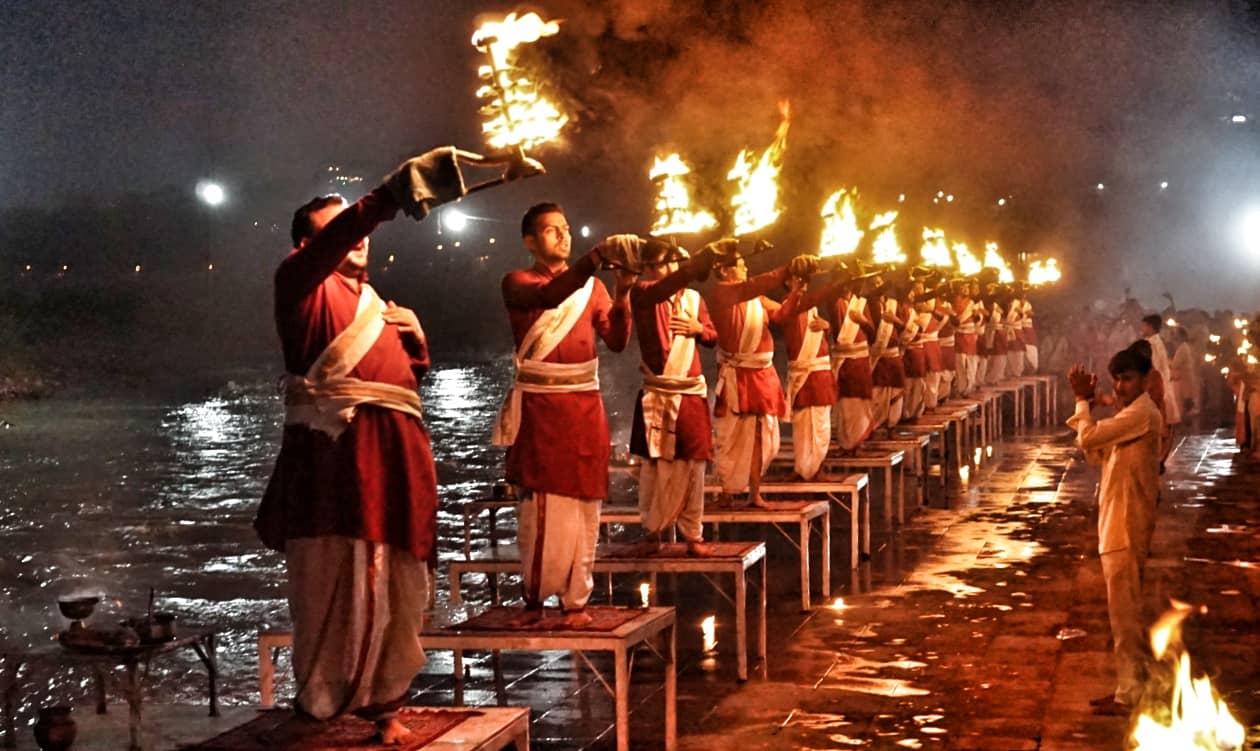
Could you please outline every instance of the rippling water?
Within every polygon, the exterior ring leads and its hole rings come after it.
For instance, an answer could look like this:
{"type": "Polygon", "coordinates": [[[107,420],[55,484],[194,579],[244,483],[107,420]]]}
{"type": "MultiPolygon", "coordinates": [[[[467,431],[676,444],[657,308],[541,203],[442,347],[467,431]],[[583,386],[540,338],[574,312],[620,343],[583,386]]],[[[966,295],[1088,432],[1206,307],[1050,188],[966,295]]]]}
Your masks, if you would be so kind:
{"type": "MultiPolygon", "coordinates": [[[[0,645],[6,652],[48,642],[66,624],[56,609],[56,597],[77,590],[100,592],[108,597],[92,618],[103,625],[120,615],[143,614],[150,586],[157,589],[159,609],[175,612],[181,621],[219,626],[220,687],[226,703],[257,702],[255,634],[259,624],[287,619],[282,556],[262,548],[250,526],[278,448],[283,409],[267,374],[246,384],[230,383],[217,395],[181,404],[126,400],[48,401],[0,405],[0,416],[12,426],[0,430],[0,595],[6,604],[0,612],[0,645]]],[[[510,363],[500,362],[438,368],[427,377],[422,389],[442,486],[438,536],[444,558],[454,554],[462,543],[461,503],[480,495],[500,473],[502,451],[489,446],[489,433],[497,402],[510,378],[510,363]]],[[[23,719],[51,699],[88,702],[88,676],[36,666],[19,698],[23,719]]],[[[203,671],[192,652],[154,663],[149,692],[165,701],[203,701],[203,681],[186,677],[203,671]]]]}

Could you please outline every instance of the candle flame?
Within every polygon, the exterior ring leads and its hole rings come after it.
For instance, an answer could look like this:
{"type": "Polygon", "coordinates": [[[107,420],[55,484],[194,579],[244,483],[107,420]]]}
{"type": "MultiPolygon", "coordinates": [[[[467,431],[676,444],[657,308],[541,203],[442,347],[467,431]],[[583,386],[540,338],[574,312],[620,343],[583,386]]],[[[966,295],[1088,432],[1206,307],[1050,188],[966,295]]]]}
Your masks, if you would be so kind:
{"type": "Polygon", "coordinates": [[[873,262],[881,264],[894,264],[905,263],[908,259],[901,249],[898,240],[895,227],[895,221],[898,216],[898,211],[889,211],[877,215],[872,221],[869,228],[873,232],[877,232],[872,245],[873,262]]]}
{"type": "Polygon", "coordinates": [[[518,17],[516,13],[511,13],[501,20],[484,23],[473,35],[472,44],[489,57],[489,64],[479,67],[479,76],[485,83],[477,91],[478,98],[484,101],[481,112],[486,119],[482,127],[489,146],[498,149],[517,148],[522,150],[555,140],[569,119],[553,102],[541,94],[539,85],[528,77],[518,65],[516,51],[521,46],[558,33],[560,24],[556,21],[544,21],[537,13],[531,12],[518,17]]]}
{"type": "Polygon", "coordinates": [[[823,220],[823,228],[819,248],[819,257],[847,255],[854,253],[861,239],[865,233],[859,228],[853,203],[857,190],[840,189],[830,195],[824,203],[821,213],[823,220]]]}
{"type": "Polygon", "coordinates": [[[714,651],[717,643],[716,634],[716,621],[715,616],[709,614],[701,623],[701,627],[703,639],[703,651],[709,653],[714,651]]]}
{"type": "Polygon", "coordinates": [[[953,261],[946,243],[944,231],[938,228],[930,228],[924,227],[922,234],[923,243],[920,248],[921,260],[924,265],[932,267],[945,268],[953,266],[953,261]]]}
{"type": "Polygon", "coordinates": [[[646,608],[650,606],[651,592],[651,585],[647,582],[642,582],[639,586],[639,590],[642,607],[646,608]]]}
{"type": "Polygon", "coordinates": [[[697,233],[717,226],[718,222],[712,214],[706,211],[693,209],[689,187],[681,178],[692,171],[678,153],[672,153],[662,159],[658,154],[654,159],[654,163],[649,173],[649,179],[658,184],[655,206],[657,217],[652,226],[652,233],[658,235],[697,233]]]}
{"type": "Polygon", "coordinates": [[[1151,628],[1151,643],[1155,657],[1173,670],[1176,679],[1168,700],[1143,711],[1133,729],[1131,738],[1138,750],[1160,751],[1190,749],[1218,751],[1241,748],[1245,740],[1245,730],[1220,698],[1208,677],[1193,678],[1189,655],[1180,637],[1181,623],[1196,609],[1185,603],[1173,600],[1171,609],[1165,612],[1151,628]]]}
{"type": "Polygon", "coordinates": [[[741,151],[727,176],[728,180],[736,183],[737,188],[731,200],[734,218],[734,235],[739,236],[746,235],[773,223],[780,216],[778,177],[781,169],[790,119],[790,111],[787,101],[782,101],[779,106],[782,118],[772,143],[759,157],[747,149],[741,151]]]}

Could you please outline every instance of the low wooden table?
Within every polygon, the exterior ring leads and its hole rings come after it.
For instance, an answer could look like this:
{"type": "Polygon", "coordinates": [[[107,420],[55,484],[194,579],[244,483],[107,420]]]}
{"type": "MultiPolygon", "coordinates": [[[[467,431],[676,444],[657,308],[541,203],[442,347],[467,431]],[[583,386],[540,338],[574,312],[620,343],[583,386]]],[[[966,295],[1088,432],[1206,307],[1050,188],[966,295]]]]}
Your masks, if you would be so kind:
{"type": "Polygon", "coordinates": [[[903,475],[906,470],[912,468],[919,479],[921,505],[928,505],[928,468],[930,461],[930,444],[932,436],[928,434],[906,434],[898,438],[882,439],[868,439],[863,446],[881,450],[897,450],[903,452],[905,459],[903,463],[903,475]]]}
{"type": "Polygon", "coordinates": [[[884,520],[890,526],[894,523],[893,502],[896,497],[895,523],[899,525],[904,523],[904,491],[905,453],[902,449],[887,449],[864,444],[862,449],[852,456],[841,456],[829,455],[824,461],[824,470],[841,469],[860,469],[870,472],[883,469],[884,520]]]}
{"type": "MultiPolygon", "coordinates": [[[[742,507],[717,509],[707,508],[703,511],[702,522],[716,526],[722,524],[766,524],[777,530],[799,552],[802,611],[811,608],[810,544],[814,522],[818,520],[822,579],[821,591],[824,598],[830,597],[830,503],[824,500],[775,503],[773,508],[742,507]],[[790,524],[798,525],[798,533],[795,538],[783,526],[790,524]]],[[[640,511],[635,507],[604,505],[601,510],[600,524],[640,524],[640,511]]]]}
{"type": "Polygon", "coordinates": [[[129,709],[129,751],[141,751],[140,728],[142,719],[143,683],[148,671],[148,665],[153,659],[184,649],[192,649],[207,670],[209,716],[218,716],[216,633],[215,629],[188,627],[179,629],[176,638],[130,649],[105,652],[87,652],[69,649],[56,642],[41,645],[31,649],[0,652],[3,668],[0,672],[0,692],[3,696],[3,716],[4,746],[16,747],[15,720],[15,705],[22,668],[41,663],[58,668],[81,666],[92,668],[96,695],[96,713],[105,714],[107,710],[107,670],[122,666],[126,671],[125,696],[129,709]]]}
{"type": "MultiPolygon", "coordinates": [[[[688,555],[685,544],[666,543],[659,554],[648,555],[636,554],[639,545],[628,543],[604,543],[597,548],[594,572],[607,574],[622,573],[649,574],[652,580],[650,604],[654,604],[657,593],[656,576],[663,573],[700,574],[714,586],[715,590],[734,606],[735,612],[738,677],[740,681],[748,680],[747,617],[747,599],[749,570],[760,564],[759,598],[756,602],[759,618],[757,656],[764,662],[767,656],[767,623],[766,616],[767,594],[766,547],[764,542],[717,542],[715,555],[701,557],[688,555]],[[731,574],[734,584],[733,596],[728,596],[723,588],[711,578],[713,574],[731,574]]],[[[449,561],[450,600],[453,606],[461,603],[462,578],[464,574],[482,573],[494,581],[501,574],[518,574],[523,569],[517,545],[505,545],[473,554],[469,559],[449,561]]]]}
{"type": "MultiPolygon", "coordinates": [[[[924,417],[912,422],[901,422],[894,429],[894,436],[907,433],[915,435],[927,436],[931,442],[936,443],[940,461],[940,480],[939,484],[942,489],[947,488],[948,482],[949,451],[948,444],[948,432],[949,424],[948,420],[940,420],[924,417]]],[[[925,464],[924,473],[928,473],[928,468],[925,464]]]]}
{"type": "Polygon", "coordinates": [[[418,751],[499,751],[513,744],[515,751],[530,751],[530,709],[526,707],[478,707],[468,712],[475,714],[424,746],[418,751]]]}
{"type": "Polygon", "coordinates": [[[1012,398],[1013,402],[1013,426],[1016,431],[1023,427],[1024,421],[1024,386],[1007,380],[995,385],[989,386],[988,388],[1003,395],[1009,394],[1012,398]]]}
{"type": "MultiPolygon", "coordinates": [[[[458,624],[426,626],[420,637],[426,649],[451,649],[454,653],[453,665],[458,697],[461,693],[464,678],[463,655],[464,651],[574,651],[614,698],[616,707],[616,734],[618,751],[627,751],[631,748],[629,721],[629,687],[632,667],[631,654],[642,646],[664,659],[665,747],[668,751],[676,749],[677,726],[676,709],[676,636],[675,613],[673,608],[652,607],[644,609],[633,619],[610,631],[578,630],[573,631],[510,629],[494,630],[463,628],[458,624]],[[611,687],[605,677],[587,658],[586,652],[609,651],[614,659],[614,679],[611,687]],[[665,647],[659,651],[654,644],[659,637],[665,647]]],[[[520,610],[499,606],[497,610],[520,610]]]]}

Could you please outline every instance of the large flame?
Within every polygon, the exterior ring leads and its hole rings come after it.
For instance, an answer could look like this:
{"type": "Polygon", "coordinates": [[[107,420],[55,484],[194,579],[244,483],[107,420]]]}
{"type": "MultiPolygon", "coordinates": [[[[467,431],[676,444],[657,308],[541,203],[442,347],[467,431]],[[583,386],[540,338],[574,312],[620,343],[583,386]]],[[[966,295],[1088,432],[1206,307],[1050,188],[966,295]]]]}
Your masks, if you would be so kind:
{"type": "Polygon", "coordinates": [[[1014,280],[1014,275],[1010,267],[998,251],[998,246],[996,242],[985,242],[985,254],[983,264],[985,268],[996,268],[999,272],[999,282],[1004,283],[1012,283],[1014,280]]]}
{"type": "Polygon", "coordinates": [[[750,150],[741,151],[726,178],[737,185],[732,201],[735,236],[747,235],[772,223],[780,216],[778,177],[781,169],[790,119],[788,102],[782,101],[779,106],[782,118],[774,139],[770,146],[758,157],[750,150]]]}
{"type": "Polygon", "coordinates": [[[983,266],[980,260],[970,250],[966,243],[958,242],[953,244],[952,248],[960,273],[965,276],[972,276],[980,272],[983,266]]]}
{"type": "Polygon", "coordinates": [[[1173,600],[1171,609],[1163,614],[1151,629],[1151,643],[1155,657],[1175,671],[1175,681],[1168,702],[1141,713],[1132,732],[1132,740],[1139,751],[1227,751],[1240,748],[1245,741],[1245,730],[1222,701],[1207,677],[1192,678],[1189,657],[1181,640],[1180,629],[1182,621],[1195,610],[1191,605],[1173,600]]]}
{"type": "Polygon", "coordinates": [[[661,235],[697,233],[717,226],[717,219],[710,212],[692,209],[690,190],[682,178],[692,171],[677,153],[672,153],[663,159],[657,155],[648,177],[658,184],[657,197],[655,202],[656,218],[652,227],[652,234],[661,235]]]}
{"type": "Polygon", "coordinates": [[[860,241],[865,233],[859,228],[853,202],[856,195],[856,190],[841,189],[830,195],[824,203],[821,213],[823,220],[823,228],[818,252],[821,257],[848,255],[855,252],[860,241]]]}
{"type": "Polygon", "coordinates": [[[1056,282],[1061,278],[1061,272],[1058,266],[1056,259],[1050,258],[1044,262],[1036,260],[1031,263],[1028,270],[1028,282],[1030,286],[1039,286],[1056,282]]]}
{"type": "Polygon", "coordinates": [[[488,56],[490,64],[479,67],[479,77],[486,83],[478,89],[477,96],[484,101],[481,112],[486,119],[482,127],[488,144],[495,149],[519,148],[527,149],[556,139],[569,119],[555,104],[540,93],[538,85],[529,79],[517,65],[517,48],[559,32],[559,22],[545,21],[536,13],[530,12],[518,17],[516,13],[510,13],[501,21],[485,22],[473,35],[472,44],[488,56]]]}
{"type": "Polygon", "coordinates": [[[953,261],[946,243],[943,229],[924,227],[922,235],[923,243],[920,250],[922,263],[929,267],[947,268],[953,266],[953,261]]]}
{"type": "Polygon", "coordinates": [[[873,261],[878,264],[898,264],[907,262],[907,256],[902,252],[897,238],[895,222],[898,215],[898,211],[889,211],[877,215],[871,223],[869,230],[877,233],[872,243],[873,261]]]}

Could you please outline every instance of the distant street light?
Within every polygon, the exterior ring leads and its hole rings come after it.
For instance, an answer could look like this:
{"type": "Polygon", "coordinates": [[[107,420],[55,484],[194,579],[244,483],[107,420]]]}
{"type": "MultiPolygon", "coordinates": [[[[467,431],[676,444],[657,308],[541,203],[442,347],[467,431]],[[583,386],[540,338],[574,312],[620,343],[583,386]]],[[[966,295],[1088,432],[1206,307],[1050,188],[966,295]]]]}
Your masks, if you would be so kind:
{"type": "Polygon", "coordinates": [[[1169,182],[1167,181],[1161,181],[1160,185],[1160,189],[1162,190],[1166,190],[1169,186],[1169,182]]]}
{"type": "Polygon", "coordinates": [[[1096,190],[1100,192],[1106,189],[1104,183],[1099,182],[1096,186],[1096,190]]]}
{"type": "Polygon", "coordinates": [[[998,199],[997,204],[1000,207],[1005,206],[1008,200],[1004,197],[998,199]]]}
{"type": "Polygon", "coordinates": [[[1243,114],[1234,114],[1230,119],[1231,122],[1235,124],[1244,124],[1248,122],[1248,117],[1243,114]]]}
{"type": "Polygon", "coordinates": [[[583,225],[580,229],[580,234],[582,238],[588,238],[591,233],[590,226],[583,225]]]}
{"type": "Polygon", "coordinates": [[[223,187],[218,183],[211,181],[200,181],[196,187],[196,192],[199,198],[205,203],[210,206],[215,207],[222,205],[226,199],[226,193],[223,187]]]}

